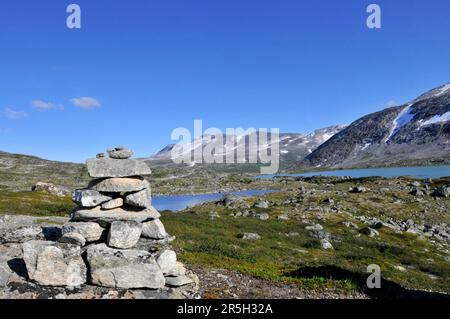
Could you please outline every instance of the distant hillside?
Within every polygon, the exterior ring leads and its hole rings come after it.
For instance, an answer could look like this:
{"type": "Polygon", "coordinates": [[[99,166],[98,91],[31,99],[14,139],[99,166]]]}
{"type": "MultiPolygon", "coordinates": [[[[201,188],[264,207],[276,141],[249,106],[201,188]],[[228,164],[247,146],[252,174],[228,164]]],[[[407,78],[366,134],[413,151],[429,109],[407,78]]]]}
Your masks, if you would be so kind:
{"type": "Polygon", "coordinates": [[[19,191],[30,190],[33,185],[39,181],[50,182],[61,185],[77,187],[85,185],[88,180],[87,172],[83,164],[68,163],[45,160],[37,157],[31,156],[7,153],[0,151],[0,189],[19,191]]]}
{"type": "MultiPolygon", "coordinates": [[[[307,155],[311,153],[319,146],[347,126],[344,125],[338,125],[316,130],[310,134],[292,133],[281,133],[278,140],[280,151],[280,162],[282,167],[303,160],[307,155]]],[[[246,162],[248,161],[250,151],[255,151],[254,147],[249,147],[250,138],[254,138],[257,133],[250,134],[235,136],[223,136],[223,142],[224,148],[222,154],[214,154],[218,157],[220,156],[224,157],[230,153],[236,153],[237,146],[242,146],[245,148],[246,162]],[[227,148],[225,142],[227,139],[233,143],[234,147],[227,148]]],[[[145,159],[153,166],[174,166],[171,153],[175,145],[172,144],[167,146],[155,155],[145,159]]],[[[197,139],[192,142],[187,153],[193,154],[194,150],[201,147],[203,150],[215,142],[213,136],[204,136],[201,138],[197,139]]],[[[234,170],[245,170],[245,166],[249,169],[258,169],[258,165],[253,165],[249,164],[243,165],[232,165],[212,164],[208,165],[204,164],[204,166],[215,167],[215,169],[234,170]]],[[[265,148],[270,148],[274,142],[269,141],[265,148]]],[[[190,163],[191,167],[200,163],[190,163]]]]}
{"type": "Polygon", "coordinates": [[[349,126],[331,138],[308,156],[306,161],[301,163],[315,167],[337,167],[370,166],[401,165],[416,164],[421,165],[450,163],[450,83],[434,89],[403,105],[386,109],[363,117],[357,120],[349,126]]]}

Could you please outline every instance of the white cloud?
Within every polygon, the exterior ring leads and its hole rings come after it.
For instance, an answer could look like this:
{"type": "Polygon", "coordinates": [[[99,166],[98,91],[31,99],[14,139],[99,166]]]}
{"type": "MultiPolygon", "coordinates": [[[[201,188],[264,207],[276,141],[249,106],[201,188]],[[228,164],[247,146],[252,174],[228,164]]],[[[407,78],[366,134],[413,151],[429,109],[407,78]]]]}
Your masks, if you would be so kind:
{"type": "Polygon", "coordinates": [[[33,100],[32,103],[31,102],[33,108],[41,110],[57,109],[61,110],[65,108],[64,107],[62,104],[58,104],[41,100],[33,100]]]}
{"type": "Polygon", "coordinates": [[[4,111],[4,115],[5,113],[6,117],[10,119],[15,120],[21,119],[28,116],[28,115],[26,112],[22,111],[16,111],[9,108],[5,108],[4,111]]]}
{"type": "Polygon", "coordinates": [[[100,101],[95,98],[91,97],[82,97],[78,98],[75,98],[71,99],[71,103],[75,106],[86,110],[94,109],[100,107],[101,105],[100,101]]]}

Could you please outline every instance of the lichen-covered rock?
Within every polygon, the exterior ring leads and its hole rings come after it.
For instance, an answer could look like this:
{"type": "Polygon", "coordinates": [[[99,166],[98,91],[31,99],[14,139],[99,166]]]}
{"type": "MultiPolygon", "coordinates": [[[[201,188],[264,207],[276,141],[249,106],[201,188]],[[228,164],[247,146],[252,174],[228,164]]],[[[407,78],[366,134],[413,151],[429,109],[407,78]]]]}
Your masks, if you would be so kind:
{"type": "Polygon", "coordinates": [[[97,158],[95,159],[90,159],[86,162],[88,170],[89,175],[93,178],[127,177],[142,175],[151,175],[151,170],[149,166],[148,166],[146,162],[134,159],[128,159],[120,160],[109,158],[97,158]]]}
{"type": "Polygon", "coordinates": [[[103,244],[89,246],[87,250],[87,259],[91,274],[91,280],[92,284],[106,287],[127,289],[136,288],[141,288],[158,289],[164,287],[165,283],[165,279],[161,269],[151,254],[145,251],[135,250],[119,250],[110,248],[103,244]]]}
{"type": "Polygon", "coordinates": [[[167,234],[165,228],[163,224],[159,219],[157,219],[143,223],[142,232],[142,236],[152,239],[163,239],[167,237],[167,234]]]}
{"type": "Polygon", "coordinates": [[[150,188],[149,183],[141,177],[128,177],[124,178],[110,178],[93,180],[89,185],[89,188],[93,189],[100,192],[111,193],[119,193],[136,192],[145,189],[150,188]]]}
{"type": "Polygon", "coordinates": [[[95,190],[85,189],[79,189],[74,191],[73,196],[73,201],[77,204],[83,207],[95,207],[99,205],[112,199],[112,198],[113,197],[102,194],[95,190]]]}
{"type": "Polygon", "coordinates": [[[110,210],[101,210],[100,206],[92,209],[78,209],[73,212],[71,216],[72,221],[93,221],[101,223],[111,223],[115,221],[128,221],[126,220],[141,222],[157,219],[161,216],[157,210],[151,206],[148,208],[143,210],[127,208],[126,209],[122,207],[110,210]]]}
{"type": "Polygon", "coordinates": [[[42,239],[44,238],[43,232],[41,227],[37,226],[25,226],[12,230],[3,231],[0,235],[0,243],[22,243],[33,240],[42,239]]]}
{"type": "Polygon", "coordinates": [[[48,286],[63,286],[74,287],[82,285],[86,282],[87,274],[86,266],[81,256],[81,250],[79,246],[58,243],[46,241],[30,241],[22,245],[23,255],[23,259],[27,268],[28,276],[31,280],[41,285],[48,286]]]}
{"type": "Polygon", "coordinates": [[[122,206],[123,206],[123,199],[121,198],[116,198],[102,204],[101,207],[103,209],[108,210],[118,208],[122,206]]]}
{"type": "Polygon", "coordinates": [[[150,207],[151,203],[151,194],[150,187],[146,189],[142,190],[135,193],[127,194],[125,197],[125,203],[132,206],[142,208],[146,208],[150,207]]]}
{"type": "Polygon", "coordinates": [[[159,252],[156,257],[156,260],[161,269],[164,275],[168,273],[177,266],[177,264],[176,253],[171,250],[167,249],[159,252]]]}
{"type": "Polygon", "coordinates": [[[116,221],[111,224],[108,236],[107,241],[108,246],[122,249],[126,249],[134,247],[137,243],[141,235],[142,231],[142,224],[134,221],[116,221]]]}
{"type": "Polygon", "coordinates": [[[44,192],[57,196],[61,197],[66,196],[71,194],[71,190],[67,187],[61,186],[57,186],[51,183],[39,182],[32,187],[32,191],[40,192],[44,192]]]}
{"type": "Polygon", "coordinates": [[[97,223],[93,222],[68,222],[63,225],[62,231],[63,235],[70,233],[78,233],[88,242],[92,242],[97,241],[101,239],[105,231],[106,230],[97,223]]]}
{"type": "Polygon", "coordinates": [[[62,236],[59,241],[60,243],[64,243],[68,244],[75,245],[82,247],[86,244],[86,240],[85,239],[81,234],[72,232],[74,233],[67,233],[62,236]]]}

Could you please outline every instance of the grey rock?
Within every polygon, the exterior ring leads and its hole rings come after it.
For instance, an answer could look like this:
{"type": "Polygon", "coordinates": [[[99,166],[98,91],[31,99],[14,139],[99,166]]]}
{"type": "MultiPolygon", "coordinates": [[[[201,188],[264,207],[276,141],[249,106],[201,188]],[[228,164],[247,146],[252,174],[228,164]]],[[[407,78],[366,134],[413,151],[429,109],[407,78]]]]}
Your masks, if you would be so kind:
{"type": "Polygon", "coordinates": [[[432,196],[439,197],[450,197],[450,187],[442,186],[444,187],[439,187],[433,190],[432,196]]]}
{"type": "Polygon", "coordinates": [[[110,157],[110,158],[117,159],[127,159],[133,156],[134,154],[132,151],[127,148],[123,146],[119,146],[119,147],[108,149],[107,151],[110,157]]]}
{"type": "Polygon", "coordinates": [[[374,229],[369,227],[366,227],[360,230],[361,233],[369,236],[370,237],[374,237],[379,235],[379,232],[378,231],[374,229]]]}
{"type": "Polygon", "coordinates": [[[315,224],[315,225],[306,226],[305,229],[308,230],[315,230],[320,231],[318,230],[323,230],[323,226],[319,224],[315,224]]]}
{"type": "Polygon", "coordinates": [[[168,236],[166,232],[165,228],[163,224],[158,218],[154,220],[143,223],[142,228],[142,236],[152,239],[163,239],[167,237],[168,236]]]}
{"type": "Polygon", "coordinates": [[[98,153],[96,156],[97,159],[106,158],[107,156],[107,154],[105,153],[98,153]]]}
{"type": "Polygon", "coordinates": [[[125,177],[141,175],[150,175],[151,171],[150,167],[144,161],[133,159],[120,160],[111,158],[98,158],[94,159],[88,159],[86,162],[88,170],[90,177],[95,178],[121,177],[125,177]]]}
{"type": "Polygon", "coordinates": [[[135,193],[128,194],[126,195],[124,200],[126,204],[136,207],[142,208],[146,208],[150,207],[151,203],[151,192],[150,188],[147,188],[142,190],[135,193]]]}
{"type": "Polygon", "coordinates": [[[165,279],[161,269],[156,262],[154,257],[146,251],[136,250],[119,250],[110,248],[103,244],[89,246],[87,250],[87,259],[91,273],[91,280],[92,284],[106,287],[126,289],[139,288],[159,289],[165,286],[165,279]]]}
{"type": "Polygon", "coordinates": [[[86,244],[86,240],[85,239],[82,235],[78,233],[73,232],[71,233],[67,233],[62,236],[59,241],[60,243],[64,243],[68,244],[75,245],[82,247],[86,244]]]}
{"type": "Polygon", "coordinates": [[[135,210],[129,209],[119,208],[111,210],[102,210],[98,207],[91,209],[79,209],[74,211],[71,216],[72,221],[94,221],[102,223],[111,223],[115,221],[132,221],[143,222],[155,219],[157,219],[161,216],[155,208],[151,206],[147,209],[143,210],[135,210]]]}
{"type": "Polygon", "coordinates": [[[166,276],[176,277],[181,276],[187,275],[186,274],[186,270],[183,264],[182,263],[177,261],[175,267],[174,267],[168,271],[167,270],[166,276]]]}
{"type": "Polygon", "coordinates": [[[22,245],[23,253],[23,259],[27,268],[28,276],[31,280],[41,285],[48,286],[61,286],[76,287],[86,283],[87,271],[84,261],[81,257],[81,250],[79,246],[65,244],[61,244],[45,241],[30,241],[22,245]]]}
{"type": "Polygon", "coordinates": [[[117,208],[122,207],[124,202],[122,198],[116,198],[102,204],[101,207],[103,209],[108,210],[117,208]]]}
{"type": "Polygon", "coordinates": [[[270,205],[271,204],[267,201],[257,201],[254,205],[255,208],[262,208],[264,209],[269,207],[270,205]]]}
{"type": "Polygon", "coordinates": [[[286,214],[281,214],[283,215],[279,215],[277,218],[280,220],[289,220],[289,216],[286,214]]]}
{"type": "Polygon", "coordinates": [[[186,276],[180,276],[176,277],[166,277],[166,286],[175,287],[179,287],[187,285],[193,283],[194,281],[190,278],[186,276]]]}
{"type": "Polygon", "coordinates": [[[173,250],[166,249],[161,251],[156,255],[156,261],[160,268],[163,274],[167,274],[171,272],[173,269],[177,267],[177,261],[176,254],[173,250]]]}
{"type": "Polygon", "coordinates": [[[331,234],[327,232],[320,230],[314,230],[310,232],[309,235],[313,238],[321,240],[325,240],[330,241],[331,239],[331,234]]]}
{"type": "Polygon", "coordinates": [[[112,199],[112,198],[113,197],[102,194],[97,191],[88,189],[77,189],[73,194],[73,201],[79,205],[85,207],[95,207],[103,203],[112,199]]]}
{"type": "Polygon", "coordinates": [[[268,220],[269,218],[269,214],[265,213],[253,213],[252,212],[251,217],[261,220],[268,220]]]}
{"type": "Polygon", "coordinates": [[[242,235],[241,233],[239,237],[245,240],[260,240],[261,238],[261,236],[259,234],[255,233],[243,233],[242,235]]]}
{"type": "Polygon", "coordinates": [[[424,196],[424,192],[421,190],[416,188],[416,189],[413,190],[409,193],[412,195],[417,197],[424,196]]]}
{"type": "Polygon", "coordinates": [[[12,230],[8,230],[0,235],[0,243],[23,243],[31,240],[40,239],[44,239],[42,228],[37,226],[25,226],[12,230]]]}
{"type": "Polygon", "coordinates": [[[353,228],[357,229],[358,227],[358,225],[352,222],[349,221],[345,221],[342,223],[345,227],[349,228],[353,228]]]}
{"type": "Polygon", "coordinates": [[[368,189],[364,187],[358,186],[356,187],[350,188],[349,192],[350,191],[352,193],[364,193],[368,191],[368,189]]]}
{"type": "Polygon", "coordinates": [[[94,180],[89,184],[89,188],[96,190],[100,192],[113,193],[121,193],[134,192],[142,190],[150,187],[148,182],[142,178],[138,177],[129,177],[125,178],[114,178],[100,179],[94,180]]]}
{"type": "Polygon", "coordinates": [[[330,242],[326,239],[322,239],[321,242],[321,246],[322,248],[327,250],[330,249],[334,249],[334,248],[330,242]]]}
{"type": "Polygon", "coordinates": [[[62,226],[62,231],[63,235],[70,233],[77,233],[81,235],[87,242],[92,242],[97,241],[101,239],[105,231],[105,229],[101,227],[98,223],[92,222],[68,222],[62,226]]]}
{"type": "Polygon", "coordinates": [[[32,187],[32,191],[39,192],[44,192],[57,196],[62,197],[70,195],[72,191],[70,188],[62,186],[58,186],[51,183],[39,182],[32,187]]]}
{"type": "Polygon", "coordinates": [[[141,235],[142,231],[142,224],[138,222],[132,221],[116,221],[111,224],[108,236],[107,241],[108,246],[121,249],[128,249],[134,247],[137,243],[141,235]]]}

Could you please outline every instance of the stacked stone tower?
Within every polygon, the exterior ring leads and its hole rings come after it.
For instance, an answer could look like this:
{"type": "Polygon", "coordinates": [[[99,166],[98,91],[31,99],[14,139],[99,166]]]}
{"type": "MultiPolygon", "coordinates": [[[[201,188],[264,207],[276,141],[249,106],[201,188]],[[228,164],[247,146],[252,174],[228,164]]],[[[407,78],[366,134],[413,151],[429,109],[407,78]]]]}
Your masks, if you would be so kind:
{"type": "Polygon", "coordinates": [[[165,287],[179,287],[192,283],[197,276],[187,273],[183,265],[177,261],[176,253],[170,249],[169,243],[175,238],[169,236],[159,218],[160,214],[151,204],[151,192],[149,182],[142,176],[151,175],[151,170],[144,161],[130,159],[133,153],[123,146],[108,150],[108,154],[98,154],[97,158],[87,160],[88,173],[93,178],[88,187],[74,191],[73,200],[80,206],[71,213],[71,220],[62,227],[62,236],[57,243],[37,241],[28,242],[23,246],[24,258],[30,279],[40,284],[54,286],[79,286],[86,283],[107,287],[124,289],[139,288],[159,289],[165,287]]]}

